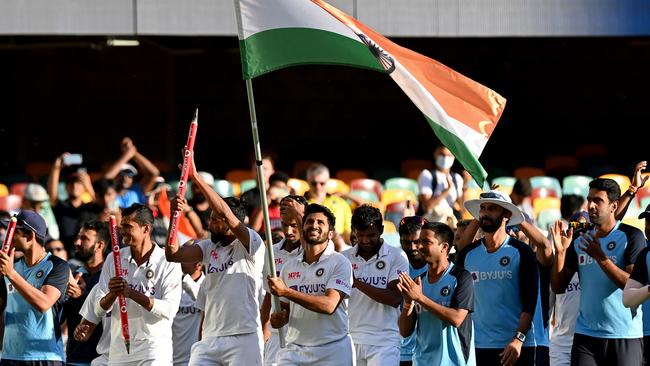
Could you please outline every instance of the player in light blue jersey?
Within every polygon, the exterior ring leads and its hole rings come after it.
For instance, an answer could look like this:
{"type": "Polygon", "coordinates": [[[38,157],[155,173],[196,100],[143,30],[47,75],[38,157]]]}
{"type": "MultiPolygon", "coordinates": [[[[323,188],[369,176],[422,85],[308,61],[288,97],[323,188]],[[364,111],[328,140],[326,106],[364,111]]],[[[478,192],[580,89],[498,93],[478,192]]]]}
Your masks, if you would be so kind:
{"type": "Polygon", "coordinates": [[[404,337],[416,331],[416,345],[413,360],[413,365],[476,365],[473,329],[471,313],[474,307],[474,294],[471,274],[447,259],[454,235],[452,230],[444,223],[425,223],[422,227],[417,248],[420,255],[428,264],[427,271],[413,280],[407,273],[401,273],[398,287],[404,298],[405,304],[399,318],[400,331],[404,337]]]}
{"type": "Polygon", "coordinates": [[[598,178],[589,183],[588,210],[593,229],[579,231],[574,235],[572,228],[566,234],[558,224],[552,229],[556,251],[556,256],[551,273],[551,281],[553,289],[557,294],[563,292],[574,273],[578,271],[581,287],[580,308],[571,353],[572,365],[638,365],[642,364],[643,348],[642,311],[640,307],[625,308],[623,304],[623,289],[633,268],[639,254],[645,246],[645,240],[641,231],[616,220],[615,215],[619,204],[620,188],[616,182],[610,179],[598,178]]]}
{"type": "Polygon", "coordinates": [[[4,334],[1,365],[63,365],[65,361],[61,331],[59,320],[61,315],[62,304],[70,273],[67,263],[44,250],[44,241],[47,231],[45,220],[36,212],[24,210],[17,215],[17,223],[13,241],[14,248],[8,253],[0,252],[0,275],[4,275],[3,284],[0,288],[0,299],[6,306],[4,316],[4,334]],[[14,261],[14,250],[22,252],[24,257],[14,261]]]}
{"type": "MultiPolygon", "coordinates": [[[[427,263],[421,257],[417,250],[417,246],[419,242],[420,231],[423,224],[427,222],[423,217],[417,216],[407,216],[402,219],[398,230],[400,237],[400,242],[402,249],[405,253],[409,262],[409,277],[415,278],[427,271],[427,263]]],[[[416,339],[415,338],[415,332],[410,335],[402,338],[400,346],[400,366],[411,366],[416,339]]]]}
{"type": "Polygon", "coordinates": [[[536,342],[533,319],[538,301],[539,278],[535,255],[528,245],[506,234],[506,225],[517,225],[524,221],[523,214],[502,191],[493,190],[480,194],[480,199],[465,201],[465,207],[478,221],[485,235],[462,250],[458,255],[457,264],[463,267],[473,275],[476,304],[473,315],[475,330],[476,359],[478,365],[533,365],[535,361],[536,342]]]}

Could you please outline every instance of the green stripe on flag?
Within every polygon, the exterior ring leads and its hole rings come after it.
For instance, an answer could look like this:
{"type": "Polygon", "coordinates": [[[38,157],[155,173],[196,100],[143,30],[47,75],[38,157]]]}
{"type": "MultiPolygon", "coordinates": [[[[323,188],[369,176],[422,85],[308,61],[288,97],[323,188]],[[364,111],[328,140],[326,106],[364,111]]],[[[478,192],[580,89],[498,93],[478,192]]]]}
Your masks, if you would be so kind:
{"type": "Polygon", "coordinates": [[[481,188],[486,189],[485,185],[487,178],[487,173],[478,160],[467,147],[463,141],[457,136],[450,132],[434,121],[425,115],[427,121],[440,141],[447,147],[463,166],[471,175],[481,188]]]}
{"type": "Polygon", "coordinates": [[[327,64],[358,67],[377,71],[386,72],[364,44],[335,33],[318,29],[300,28],[280,28],[260,32],[240,41],[240,50],[244,79],[250,79],[269,72],[295,65],[316,64],[327,64]]]}

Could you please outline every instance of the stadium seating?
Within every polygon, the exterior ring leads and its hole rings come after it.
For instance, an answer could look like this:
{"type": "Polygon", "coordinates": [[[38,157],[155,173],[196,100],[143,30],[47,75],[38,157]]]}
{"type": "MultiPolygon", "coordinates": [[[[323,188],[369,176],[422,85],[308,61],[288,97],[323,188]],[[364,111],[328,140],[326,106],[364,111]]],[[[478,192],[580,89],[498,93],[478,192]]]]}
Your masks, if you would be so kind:
{"type": "Polygon", "coordinates": [[[411,191],[403,189],[387,189],[382,193],[381,200],[382,203],[387,206],[395,202],[404,202],[409,199],[412,202],[417,202],[417,197],[411,191]]]}
{"type": "Polygon", "coordinates": [[[222,197],[231,197],[235,196],[235,193],[234,188],[232,183],[227,180],[215,180],[213,187],[216,192],[222,197]]]}
{"type": "Polygon", "coordinates": [[[556,221],[561,219],[561,213],[559,209],[553,208],[548,208],[550,209],[545,209],[539,212],[537,216],[537,222],[538,226],[544,230],[548,230],[549,226],[556,221]]]}
{"type": "Polygon", "coordinates": [[[533,207],[535,214],[539,214],[542,211],[548,209],[560,209],[560,199],[555,197],[547,197],[545,198],[539,198],[533,201],[533,207]]]}
{"type": "Polygon", "coordinates": [[[353,180],[356,179],[362,179],[367,178],[367,174],[364,171],[360,170],[350,169],[346,169],[344,170],[340,170],[336,172],[335,177],[335,178],[343,181],[348,184],[353,180]]]}
{"type": "Polygon", "coordinates": [[[343,194],[347,194],[350,190],[350,186],[341,180],[337,179],[332,179],[331,177],[326,184],[326,188],[328,193],[331,194],[338,193],[343,194]]]}
{"type": "Polygon", "coordinates": [[[408,190],[412,192],[417,196],[419,194],[419,190],[417,181],[413,179],[400,177],[394,177],[387,180],[384,185],[386,189],[404,189],[408,190]]]}
{"type": "Polygon", "coordinates": [[[0,197],[3,197],[9,195],[9,191],[7,186],[4,184],[0,183],[0,197]]]}
{"type": "Polygon", "coordinates": [[[516,177],[503,176],[501,177],[497,177],[493,179],[491,184],[494,185],[499,185],[499,190],[508,193],[506,194],[510,194],[514,185],[516,181],[516,177]]]}
{"type": "Polygon", "coordinates": [[[239,183],[245,180],[250,179],[256,179],[253,175],[250,170],[244,169],[235,169],[228,171],[225,175],[225,179],[233,183],[239,183]]]}
{"type": "Polygon", "coordinates": [[[605,174],[600,176],[599,178],[607,178],[615,180],[618,184],[622,193],[624,193],[629,187],[631,183],[629,178],[627,176],[619,174],[615,174],[611,173],[613,174],[605,174]]]}
{"type": "Polygon", "coordinates": [[[257,185],[257,180],[255,179],[246,179],[240,182],[239,181],[240,189],[240,195],[251,189],[256,187],[257,185]]]}
{"type": "Polygon", "coordinates": [[[383,191],[383,187],[380,181],[372,179],[355,179],[350,182],[350,190],[363,190],[373,192],[378,196],[376,197],[381,197],[383,191]]]}
{"type": "Polygon", "coordinates": [[[307,181],[300,179],[294,178],[290,178],[287,184],[297,195],[304,195],[305,192],[309,191],[309,185],[307,181]]]}
{"type": "Polygon", "coordinates": [[[513,175],[518,179],[523,179],[530,178],[536,176],[545,176],[546,172],[542,169],[537,167],[524,166],[518,168],[514,170],[513,175]]]}
{"type": "Polygon", "coordinates": [[[535,176],[530,178],[530,182],[533,189],[538,188],[544,188],[549,189],[554,191],[556,197],[561,197],[562,193],[562,187],[558,179],[553,177],[545,176],[535,176]]]}
{"type": "Polygon", "coordinates": [[[562,184],[563,189],[562,190],[563,194],[574,194],[579,195],[586,198],[588,194],[589,188],[589,182],[594,179],[588,176],[576,175],[573,175],[564,177],[562,184]]]}

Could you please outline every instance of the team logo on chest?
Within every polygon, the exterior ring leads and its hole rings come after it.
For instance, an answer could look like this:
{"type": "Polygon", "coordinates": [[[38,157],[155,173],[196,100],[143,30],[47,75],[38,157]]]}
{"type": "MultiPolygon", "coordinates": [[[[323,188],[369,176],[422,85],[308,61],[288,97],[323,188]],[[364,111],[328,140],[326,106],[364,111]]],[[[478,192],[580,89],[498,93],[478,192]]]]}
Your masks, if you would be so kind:
{"type": "Polygon", "coordinates": [[[154,271],[151,269],[147,269],[146,273],[145,274],[147,279],[152,279],[154,276],[154,271]]]}
{"type": "Polygon", "coordinates": [[[317,277],[321,277],[324,273],[324,268],[320,268],[318,269],[317,269],[315,273],[317,277]]]}
{"type": "Polygon", "coordinates": [[[499,260],[500,265],[505,267],[506,266],[510,263],[511,259],[509,257],[505,256],[499,260]]]}
{"type": "Polygon", "coordinates": [[[384,261],[381,260],[376,263],[376,268],[380,270],[383,270],[384,269],[386,265],[384,261]]]}
{"type": "Polygon", "coordinates": [[[450,286],[444,286],[440,291],[440,295],[445,297],[449,295],[450,291],[451,291],[450,286]]]}
{"type": "Polygon", "coordinates": [[[44,274],[44,271],[43,270],[39,270],[36,274],[35,277],[38,279],[42,278],[44,274]]]}
{"type": "Polygon", "coordinates": [[[610,251],[615,249],[616,245],[617,244],[613,241],[607,244],[607,249],[610,250],[610,251]]]}

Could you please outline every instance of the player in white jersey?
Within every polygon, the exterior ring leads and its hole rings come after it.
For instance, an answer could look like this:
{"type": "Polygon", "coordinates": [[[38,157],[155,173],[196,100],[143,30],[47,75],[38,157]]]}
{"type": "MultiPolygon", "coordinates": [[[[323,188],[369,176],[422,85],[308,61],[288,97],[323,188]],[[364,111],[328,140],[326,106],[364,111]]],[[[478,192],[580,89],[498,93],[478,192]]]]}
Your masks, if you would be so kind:
{"type": "Polygon", "coordinates": [[[102,326],[102,333],[96,347],[96,351],[99,356],[92,360],[90,366],[108,366],[108,355],[110,347],[111,335],[111,311],[107,312],[103,318],[97,317],[94,311],[95,303],[101,299],[97,297],[98,287],[94,286],[89,293],[79,312],[82,317],[81,321],[74,331],[74,338],[79,342],[84,342],[88,340],[93,333],[96,326],[101,322],[102,326]]]}
{"type": "MultiPolygon", "coordinates": [[[[261,287],[265,248],[259,234],[242,224],[247,211],[237,198],[221,198],[199,175],[193,163],[189,177],[208,200],[212,209],[209,226],[211,238],[200,241],[194,245],[185,245],[179,248],[177,242],[165,247],[167,259],[174,262],[202,262],[206,267],[206,277],[201,288],[205,292],[204,317],[201,340],[192,346],[189,365],[261,365],[263,344],[258,297],[261,287]]],[[[183,197],[175,197],[172,201],[172,213],[177,208],[184,209],[187,205],[183,197]]]]}
{"type": "Polygon", "coordinates": [[[277,363],[281,365],[329,365],[346,366],[355,364],[352,340],[348,331],[347,298],[351,293],[352,271],[351,263],[341,254],[334,251],[334,245],[331,241],[334,234],[335,220],[334,215],[326,207],[316,204],[311,204],[306,208],[303,223],[304,255],[285,263],[280,278],[268,276],[268,283],[271,294],[282,297],[283,311],[271,314],[271,325],[277,329],[288,323],[286,339],[287,347],[279,351],[277,363]]]}
{"type": "Polygon", "coordinates": [[[172,329],[174,352],[174,366],[185,366],[189,363],[191,346],[199,340],[199,329],[201,322],[201,317],[202,311],[196,308],[195,304],[200,287],[205,278],[202,272],[202,266],[200,261],[195,263],[181,263],[183,273],[182,286],[183,291],[179,308],[173,323],[172,329]]]}
{"type": "Polygon", "coordinates": [[[172,337],[171,326],[180,302],[182,272],[179,264],[169,262],[165,260],[164,250],[152,241],[150,236],[153,223],[153,213],[148,207],[140,204],[134,204],[122,212],[122,219],[120,223],[120,229],[125,247],[120,250],[122,275],[116,274],[112,252],[107,258],[102,269],[101,277],[97,285],[100,299],[95,305],[95,315],[102,318],[108,310],[112,310],[111,343],[109,354],[109,365],[172,365],[172,337]],[[128,353],[123,339],[118,300],[118,295],[126,296],[130,338],[130,353],[128,353]]]}
{"type": "Polygon", "coordinates": [[[409,271],[407,257],[401,249],[390,246],[380,238],[383,231],[383,218],[379,209],[368,205],[361,205],[354,211],[351,221],[352,231],[357,240],[357,244],[343,253],[352,264],[354,278],[349,309],[350,331],[355,347],[357,365],[397,365],[400,361],[400,335],[398,327],[399,307],[403,299],[397,287],[400,273],[409,271]]]}
{"type": "MultiPolygon", "coordinates": [[[[301,196],[290,195],[285,197],[281,200],[281,225],[285,238],[273,246],[276,271],[276,275],[279,276],[285,263],[298,257],[303,255],[303,249],[301,243],[301,233],[302,219],[307,203],[306,199],[301,196]],[[290,214],[288,210],[296,210],[290,214]]],[[[269,336],[264,345],[264,366],[273,366],[277,365],[277,354],[280,347],[279,340],[279,333],[277,329],[271,327],[269,336]]],[[[271,307],[271,294],[266,292],[261,310],[262,324],[266,332],[267,327],[270,327],[269,318],[271,307]]],[[[264,274],[268,274],[268,270],[266,267],[264,274]]]]}

